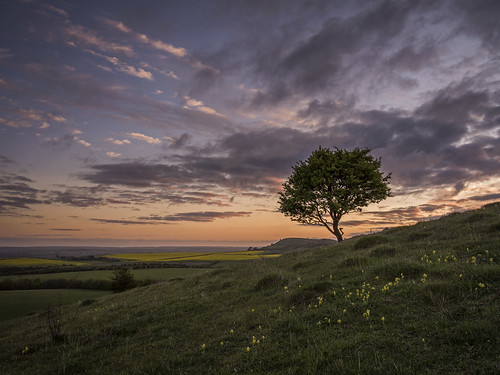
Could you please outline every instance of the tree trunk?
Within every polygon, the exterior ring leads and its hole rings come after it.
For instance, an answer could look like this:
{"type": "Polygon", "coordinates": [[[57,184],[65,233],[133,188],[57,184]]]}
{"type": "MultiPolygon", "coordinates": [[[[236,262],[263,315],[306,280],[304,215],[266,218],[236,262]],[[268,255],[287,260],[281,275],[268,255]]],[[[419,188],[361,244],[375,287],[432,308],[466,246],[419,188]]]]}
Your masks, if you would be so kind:
{"type": "Polygon", "coordinates": [[[339,228],[338,226],[339,222],[338,221],[334,221],[333,224],[333,233],[336,237],[338,242],[344,241],[343,240],[343,234],[339,228]]]}

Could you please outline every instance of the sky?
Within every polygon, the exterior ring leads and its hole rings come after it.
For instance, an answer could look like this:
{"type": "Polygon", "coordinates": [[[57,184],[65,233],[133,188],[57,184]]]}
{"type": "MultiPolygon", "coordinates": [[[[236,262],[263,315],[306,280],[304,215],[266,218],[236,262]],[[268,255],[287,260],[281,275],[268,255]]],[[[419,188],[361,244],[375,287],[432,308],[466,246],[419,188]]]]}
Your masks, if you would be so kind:
{"type": "Polygon", "coordinates": [[[391,187],[394,196],[343,218],[341,226],[348,237],[435,218],[457,211],[472,209],[500,200],[500,4],[498,0],[358,0],[276,0],[154,1],[0,0],[0,246],[71,245],[77,246],[264,245],[286,237],[330,238],[326,228],[295,223],[278,212],[278,193],[297,162],[306,159],[317,146],[348,149],[369,147],[373,156],[381,159],[383,173],[392,172],[391,187]]]}

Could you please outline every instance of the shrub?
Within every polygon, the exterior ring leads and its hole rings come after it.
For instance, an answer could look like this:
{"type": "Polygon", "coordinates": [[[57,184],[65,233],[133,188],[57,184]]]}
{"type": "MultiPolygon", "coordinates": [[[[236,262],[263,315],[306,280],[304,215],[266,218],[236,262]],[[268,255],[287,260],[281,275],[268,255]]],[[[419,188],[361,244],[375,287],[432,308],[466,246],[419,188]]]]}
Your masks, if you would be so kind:
{"type": "Polygon", "coordinates": [[[133,274],[128,268],[123,268],[118,270],[113,271],[112,282],[112,289],[115,293],[124,291],[132,288],[136,286],[135,278],[133,274]]]}

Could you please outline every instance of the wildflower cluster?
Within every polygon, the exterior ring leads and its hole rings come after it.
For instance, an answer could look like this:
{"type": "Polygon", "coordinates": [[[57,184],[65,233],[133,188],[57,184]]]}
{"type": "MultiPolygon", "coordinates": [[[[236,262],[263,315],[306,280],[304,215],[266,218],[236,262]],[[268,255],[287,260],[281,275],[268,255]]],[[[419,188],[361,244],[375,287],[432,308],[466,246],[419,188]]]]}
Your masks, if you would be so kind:
{"type": "Polygon", "coordinates": [[[361,290],[357,289],[356,290],[356,296],[361,299],[364,303],[368,303],[368,301],[370,297],[370,292],[375,290],[375,287],[372,287],[369,283],[363,282],[362,287],[361,285],[361,290]]]}
{"type": "MultiPolygon", "coordinates": [[[[266,336],[262,334],[262,326],[258,325],[259,334],[253,334],[250,342],[247,341],[244,350],[249,353],[254,347],[260,344],[265,340],[266,340],[266,336]]],[[[231,338],[227,338],[224,340],[220,340],[218,346],[221,348],[218,350],[222,350],[228,343],[230,345],[233,340],[231,338]]],[[[209,347],[206,343],[202,343],[200,347],[201,347],[202,352],[208,351],[209,347]]],[[[235,335],[235,330],[230,328],[229,332],[231,337],[235,335]]]]}
{"type": "Polygon", "coordinates": [[[390,288],[397,286],[405,277],[403,273],[402,274],[401,272],[400,277],[396,277],[393,282],[390,282],[386,283],[382,289],[381,288],[382,292],[386,292],[390,290],[390,288]]]}
{"type": "Polygon", "coordinates": [[[434,250],[431,255],[424,254],[421,258],[421,261],[423,261],[429,264],[431,264],[434,262],[440,263],[442,262],[446,263],[451,262],[457,262],[457,259],[458,260],[456,256],[450,253],[449,253],[445,256],[443,256],[439,254],[434,250]]]}
{"type": "MultiPolygon", "coordinates": [[[[489,250],[485,250],[484,253],[478,252],[474,255],[470,256],[471,257],[467,259],[466,263],[468,264],[477,265],[481,263],[483,264],[494,263],[493,253],[491,255],[489,250]]],[[[469,248],[467,248],[467,252],[470,252],[469,248]]]]}

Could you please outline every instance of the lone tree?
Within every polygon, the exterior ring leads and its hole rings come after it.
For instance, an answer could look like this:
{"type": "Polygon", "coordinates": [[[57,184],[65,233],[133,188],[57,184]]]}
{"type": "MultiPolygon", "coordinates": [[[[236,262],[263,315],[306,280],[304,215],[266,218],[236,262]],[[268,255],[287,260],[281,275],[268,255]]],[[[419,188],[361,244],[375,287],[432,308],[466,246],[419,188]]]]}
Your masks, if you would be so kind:
{"type": "Polygon", "coordinates": [[[373,203],[380,202],[391,195],[388,181],[391,176],[391,172],[385,176],[380,172],[381,161],[370,155],[370,150],[356,148],[350,151],[337,148],[333,150],[320,147],[313,152],[305,162],[299,161],[293,168],[293,173],[283,185],[283,190],[279,195],[279,211],[293,220],[304,224],[323,225],[336,237],[339,242],[343,240],[343,230],[338,226],[343,215],[355,210],[361,211],[361,208],[373,203]]]}

